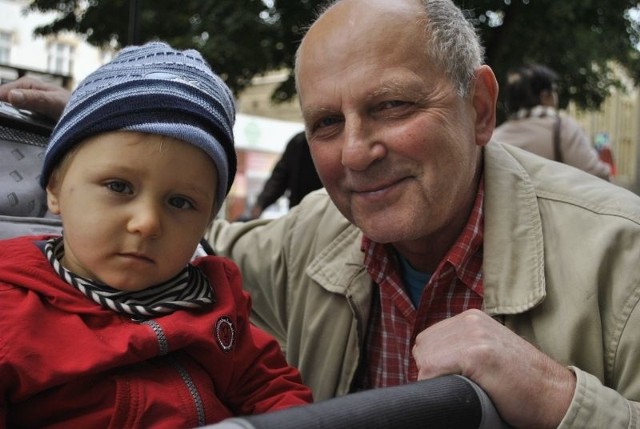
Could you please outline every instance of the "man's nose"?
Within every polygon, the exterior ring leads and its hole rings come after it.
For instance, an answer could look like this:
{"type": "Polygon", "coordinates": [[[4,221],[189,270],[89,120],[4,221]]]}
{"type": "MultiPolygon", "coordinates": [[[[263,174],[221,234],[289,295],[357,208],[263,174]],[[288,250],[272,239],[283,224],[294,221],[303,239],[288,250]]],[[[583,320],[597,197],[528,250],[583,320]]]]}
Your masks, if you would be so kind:
{"type": "Polygon", "coordinates": [[[374,126],[357,117],[346,117],[344,127],[344,144],[342,150],[342,165],[347,168],[356,171],[365,171],[371,164],[385,156],[386,152],[384,144],[376,138],[376,134],[374,130],[374,126]]]}

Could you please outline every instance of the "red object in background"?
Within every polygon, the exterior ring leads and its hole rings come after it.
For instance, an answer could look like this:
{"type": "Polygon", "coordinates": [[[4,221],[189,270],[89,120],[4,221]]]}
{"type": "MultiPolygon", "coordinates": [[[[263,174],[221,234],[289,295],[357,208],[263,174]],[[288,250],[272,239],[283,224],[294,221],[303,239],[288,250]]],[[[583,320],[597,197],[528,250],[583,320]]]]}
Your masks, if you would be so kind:
{"type": "Polygon", "coordinates": [[[612,152],[609,146],[603,146],[599,149],[598,153],[600,160],[606,163],[610,166],[611,172],[611,177],[615,177],[617,174],[617,169],[614,162],[612,152]]]}

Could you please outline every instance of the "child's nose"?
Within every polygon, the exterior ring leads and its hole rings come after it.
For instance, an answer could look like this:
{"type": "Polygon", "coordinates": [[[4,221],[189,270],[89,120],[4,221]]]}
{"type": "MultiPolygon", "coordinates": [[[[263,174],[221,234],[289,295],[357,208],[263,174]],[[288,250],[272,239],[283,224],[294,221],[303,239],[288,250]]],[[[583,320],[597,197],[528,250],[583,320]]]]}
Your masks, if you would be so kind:
{"type": "Polygon", "coordinates": [[[149,202],[141,204],[138,204],[128,223],[128,228],[129,232],[139,234],[144,237],[154,237],[159,236],[162,232],[161,209],[154,204],[149,202]]]}

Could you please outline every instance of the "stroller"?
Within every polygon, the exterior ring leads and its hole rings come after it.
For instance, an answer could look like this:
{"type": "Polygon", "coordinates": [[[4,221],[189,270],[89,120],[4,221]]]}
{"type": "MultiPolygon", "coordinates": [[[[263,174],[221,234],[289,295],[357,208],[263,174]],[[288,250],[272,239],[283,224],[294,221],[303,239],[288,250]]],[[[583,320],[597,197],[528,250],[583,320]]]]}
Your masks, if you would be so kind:
{"type": "Polygon", "coordinates": [[[61,230],[61,220],[47,211],[46,192],[39,186],[39,176],[48,139],[54,126],[53,122],[43,117],[27,111],[17,109],[5,102],[0,103],[0,238],[8,238],[21,235],[46,234],[59,234],[61,230]]]}

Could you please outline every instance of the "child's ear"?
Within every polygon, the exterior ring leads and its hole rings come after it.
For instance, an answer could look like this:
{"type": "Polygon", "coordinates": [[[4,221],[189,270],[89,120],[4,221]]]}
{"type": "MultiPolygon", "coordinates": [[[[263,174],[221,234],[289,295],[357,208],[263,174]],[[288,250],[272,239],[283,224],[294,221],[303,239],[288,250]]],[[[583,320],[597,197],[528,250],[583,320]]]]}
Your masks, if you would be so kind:
{"type": "Polygon", "coordinates": [[[50,212],[58,215],[61,213],[59,201],[59,192],[60,188],[58,178],[58,172],[54,171],[51,175],[46,187],[47,199],[47,204],[50,212]]]}

